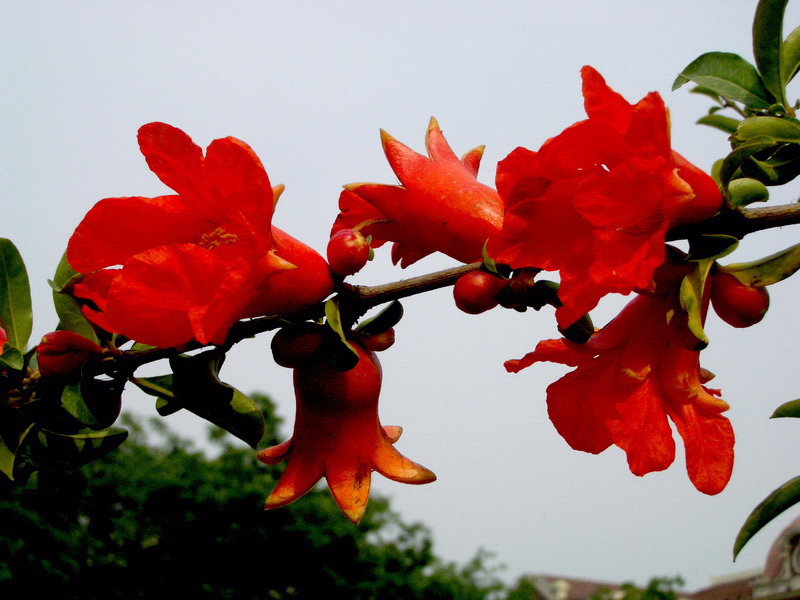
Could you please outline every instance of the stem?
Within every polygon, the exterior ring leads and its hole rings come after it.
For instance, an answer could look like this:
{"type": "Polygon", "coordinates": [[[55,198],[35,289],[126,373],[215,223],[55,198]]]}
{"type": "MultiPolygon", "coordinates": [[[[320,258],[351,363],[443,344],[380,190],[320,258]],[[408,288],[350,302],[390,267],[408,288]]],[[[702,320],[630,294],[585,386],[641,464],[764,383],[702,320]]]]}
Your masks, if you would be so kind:
{"type": "Polygon", "coordinates": [[[680,226],[674,228],[667,233],[667,241],[686,239],[702,234],[729,234],[741,239],[748,234],[772,228],[781,227],[800,223],[800,204],[792,204],[771,207],[724,209],[716,216],[702,223],[680,226]]]}
{"type": "MultiPolygon", "coordinates": [[[[338,292],[348,313],[347,318],[354,321],[369,309],[382,304],[452,285],[463,275],[481,268],[481,262],[475,262],[396,282],[373,286],[361,286],[341,283],[338,292]]],[[[800,203],[771,207],[724,209],[712,219],[699,223],[675,227],[667,233],[667,241],[686,239],[702,234],[726,234],[741,238],[750,233],[800,223],[800,203]]],[[[271,317],[263,317],[235,323],[222,350],[226,350],[245,339],[270,330],[276,329],[293,322],[321,320],[324,315],[322,304],[294,314],[271,317]]],[[[140,351],[124,351],[118,356],[105,357],[98,366],[99,371],[109,373],[126,371],[131,374],[140,366],[177,355],[179,350],[172,348],[140,351]]],[[[186,351],[203,347],[193,342],[180,351],[186,351]]]]}

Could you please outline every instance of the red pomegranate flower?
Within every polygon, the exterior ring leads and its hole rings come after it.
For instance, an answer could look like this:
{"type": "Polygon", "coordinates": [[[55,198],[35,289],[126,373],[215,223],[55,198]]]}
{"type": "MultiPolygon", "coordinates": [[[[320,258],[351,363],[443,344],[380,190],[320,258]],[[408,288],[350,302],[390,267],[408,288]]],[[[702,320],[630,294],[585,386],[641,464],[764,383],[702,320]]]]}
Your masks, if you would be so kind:
{"type": "Polygon", "coordinates": [[[674,297],[638,295],[619,315],[583,345],[560,339],[542,341],[533,352],[518,360],[508,361],[505,366],[509,372],[517,372],[539,361],[557,362],[577,368],[546,388],[549,417],[557,430],[574,449],[596,454],[614,444],[626,452],[631,473],[639,476],[665,469],[675,460],[675,445],[668,419],[672,421],[684,442],[688,475],[695,487],[705,494],[717,494],[724,489],[732,473],[734,434],[729,420],[721,414],[729,407],[719,396],[719,391],[708,389],[701,385],[713,377],[699,367],[699,352],[687,350],[682,346],[688,332],[680,326],[670,326],[667,322],[667,311],[680,309],[674,297]]]}
{"type": "Polygon", "coordinates": [[[368,500],[372,470],[377,471],[391,480],[420,485],[437,479],[431,471],[403,456],[393,446],[402,431],[399,427],[381,427],[377,412],[382,376],[380,364],[374,353],[354,344],[360,356],[358,364],[351,370],[344,372],[333,370],[321,355],[293,370],[297,407],[293,438],[288,441],[258,453],[259,461],[275,465],[288,457],[286,469],[266,502],[266,509],[275,508],[291,503],[309,491],[324,476],[336,502],[350,520],[357,523],[363,516],[368,500]]]}
{"type": "Polygon", "coordinates": [[[156,347],[173,347],[195,340],[201,343],[223,343],[231,324],[242,318],[268,313],[259,311],[293,303],[288,297],[270,298],[272,278],[282,276],[296,282],[289,288],[311,290],[315,303],[329,294],[333,285],[324,260],[306,246],[271,227],[272,211],[283,186],[273,189],[262,163],[246,143],[231,137],[214,140],[204,154],[183,131],[162,123],[150,123],[139,129],[139,146],[151,170],[177,194],[152,198],[137,197],[107,198],[97,203],[79,225],[68,243],[67,257],[74,270],[87,274],[73,293],[95,304],[84,308],[85,315],[104,329],[156,347]],[[296,285],[304,279],[307,287],[296,285]]]}
{"type": "Polygon", "coordinates": [[[373,237],[372,247],[377,247],[388,241],[393,241],[392,258],[394,263],[406,267],[437,250],[463,263],[481,260],[483,246],[490,235],[500,230],[503,217],[503,204],[497,193],[491,188],[478,182],[476,177],[484,147],[480,146],[470,151],[459,160],[444,138],[436,120],[431,118],[426,135],[427,157],[419,154],[396,140],[385,131],[381,131],[381,140],[386,157],[402,185],[398,186],[367,183],[347,184],[339,199],[340,212],[333,226],[331,235],[341,230],[359,227],[362,233],[373,237]]]}
{"type": "Polygon", "coordinates": [[[519,147],[498,165],[496,184],[506,208],[503,230],[488,242],[492,258],[516,268],[533,267],[560,272],[561,284],[559,295],[563,305],[556,312],[559,324],[564,329],[594,307],[609,292],[627,294],[637,289],[651,289],[654,270],[665,260],[664,240],[667,232],[673,225],[703,220],[715,214],[723,200],[714,180],[671,149],[668,112],[658,93],[651,93],[633,106],[606,85],[602,77],[591,67],[582,68],[584,104],[589,119],[576,123],[545,143],[537,153],[519,147]]]}

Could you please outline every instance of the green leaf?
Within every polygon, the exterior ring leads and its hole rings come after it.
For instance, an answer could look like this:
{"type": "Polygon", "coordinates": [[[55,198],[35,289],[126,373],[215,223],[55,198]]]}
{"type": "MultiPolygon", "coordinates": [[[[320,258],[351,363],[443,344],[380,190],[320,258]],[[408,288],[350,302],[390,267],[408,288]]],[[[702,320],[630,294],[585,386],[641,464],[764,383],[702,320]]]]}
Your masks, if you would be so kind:
{"type": "Polygon", "coordinates": [[[698,85],[688,91],[691,93],[693,93],[707,96],[722,105],[721,99],[717,93],[711,89],[703,86],[698,85]]]}
{"type": "Polygon", "coordinates": [[[156,410],[160,416],[165,417],[175,413],[182,409],[180,403],[175,401],[173,375],[169,374],[160,376],[141,378],[131,378],[130,381],[147,394],[158,398],[156,405],[156,410]]]}
{"type": "Polygon", "coordinates": [[[774,97],[765,86],[758,72],[754,66],[737,54],[718,52],[711,52],[702,55],[689,64],[676,79],[671,89],[675,90],[690,80],[729,100],[739,102],[756,109],[767,109],[776,102],[774,97]]]}
{"type": "Polygon", "coordinates": [[[709,342],[703,328],[703,297],[706,280],[714,260],[709,259],[697,262],[697,266],[682,280],[680,288],[680,302],[682,307],[688,315],[688,328],[698,341],[697,351],[705,348],[709,342]]]}
{"type": "Polygon", "coordinates": [[[782,251],[758,260],[742,263],[735,263],[720,267],[721,270],[733,275],[743,284],[752,287],[771,285],[781,281],[792,275],[800,269],[800,243],[782,251]]]}
{"type": "Polygon", "coordinates": [[[728,205],[732,207],[740,207],[749,205],[756,202],[763,202],[769,200],[769,192],[764,184],[760,181],[749,178],[739,178],[731,181],[728,187],[728,205]]]}
{"type": "Polygon", "coordinates": [[[689,252],[685,259],[686,261],[697,262],[710,259],[715,259],[723,257],[731,253],[738,247],[739,241],[736,237],[722,234],[705,234],[692,237],[689,241],[689,252]]]}
{"type": "Polygon", "coordinates": [[[727,133],[731,134],[735,133],[740,122],[739,120],[734,118],[716,114],[710,114],[700,118],[697,122],[697,124],[707,125],[715,128],[727,133]]]}
{"type": "Polygon", "coordinates": [[[770,418],[782,418],[787,417],[800,418],[800,399],[785,403],[777,408],[771,416],[770,418]]]}
{"type": "MultiPolygon", "coordinates": [[[[765,161],[758,160],[753,157],[750,157],[740,165],[740,173],[746,177],[761,181],[764,185],[771,186],[777,186],[784,185],[792,181],[800,175],[800,157],[788,162],[778,161],[771,157],[765,161]]],[[[778,150],[786,148],[786,150],[791,147],[778,148],[778,150]]]]}
{"type": "Polygon", "coordinates": [[[92,326],[83,314],[76,300],[68,294],[60,292],[74,278],[79,275],[68,263],[65,252],[57,268],[51,284],[54,288],[53,295],[53,301],[60,323],[60,328],[77,333],[96,343],[100,342],[92,326]]]}
{"type": "Polygon", "coordinates": [[[753,25],[753,49],[756,65],[761,74],[765,86],[780,103],[787,107],[785,95],[785,84],[781,74],[781,54],[783,22],[784,12],[788,0],[760,0],[756,9],[753,25]]]}
{"type": "Polygon", "coordinates": [[[94,378],[87,378],[82,380],[71,382],[65,386],[61,396],[61,404],[65,411],[84,426],[96,430],[104,430],[114,423],[119,415],[121,407],[121,401],[125,379],[110,380],[94,378]]]}
{"type": "Polygon", "coordinates": [[[789,83],[795,76],[800,68],[800,27],[796,27],[787,37],[783,43],[781,49],[781,78],[785,85],[789,83]]]}
{"type": "Polygon", "coordinates": [[[776,517],[800,501],[800,476],[792,479],[773,491],[760,503],[754,509],[748,517],[739,532],[734,543],[733,554],[734,560],[742,549],[754,535],[776,517]]]}
{"type": "Polygon", "coordinates": [[[23,355],[19,349],[9,344],[6,344],[3,349],[2,355],[0,355],[0,363],[13,370],[20,371],[25,368],[25,363],[23,355]]]}
{"type": "Polygon", "coordinates": [[[173,373],[172,383],[173,403],[224,429],[255,448],[263,437],[266,427],[263,414],[256,404],[244,394],[219,379],[219,371],[226,355],[211,350],[194,356],[180,355],[169,360],[173,373]]]}
{"type": "Polygon", "coordinates": [[[768,116],[758,116],[745,119],[740,122],[735,133],[736,139],[740,141],[747,141],[760,136],[766,136],[779,143],[792,143],[796,144],[800,143],[800,122],[794,119],[768,116]]]}
{"type": "Polygon", "coordinates": [[[375,316],[362,322],[356,327],[355,332],[360,335],[367,336],[376,335],[382,333],[398,324],[403,315],[403,308],[400,302],[396,300],[389,304],[375,316]]]}
{"type": "Polygon", "coordinates": [[[336,369],[344,371],[350,370],[357,365],[360,358],[357,351],[348,340],[342,324],[339,306],[339,297],[335,297],[325,302],[325,309],[326,323],[330,329],[336,334],[336,342],[331,349],[330,356],[331,365],[336,369]]]}
{"type": "Polygon", "coordinates": [[[15,245],[8,239],[0,238],[0,323],[5,330],[10,344],[24,353],[32,329],[32,310],[29,280],[24,263],[15,245]]]}
{"type": "Polygon", "coordinates": [[[68,435],[44,429],[39,429],[34,436],[28,436],[29,441],[25,447],[25,455],[38,469],[55,470],[61,470],[67,468],[77,468],[100,458],[116,448],[125,441],[128,435],[126,430],[119,428],[110,428],[99,431],[82,430],[76,434],[68,435]]]}
{"type": "Polygon", "coordinates": [[[766,136],[759,136],[750,139],[745,143],[738,146],[724,159],[720,168],[719,175],[721,184],[726,188],[729,182],[742,164],[755,153],[775,145],[775,140],[766,136]]]}
{"type": "Polygon", "coordinates": [[[159,376],[142,378],[131,378],[131,382],[133,383],[143,391],[149,395],[169,400],[175,399],[173,379],[172,374],[159,376]]]}
{"type": "Polygon", "coordinates": [[[14,468],[16,461],[16,454],[19,447],[25,439],[28,434],[34,426],[30,425],[17,436],[9,442],[2,436],[0,436],[0,471],[13,481],[14,477],[14,468]]]}

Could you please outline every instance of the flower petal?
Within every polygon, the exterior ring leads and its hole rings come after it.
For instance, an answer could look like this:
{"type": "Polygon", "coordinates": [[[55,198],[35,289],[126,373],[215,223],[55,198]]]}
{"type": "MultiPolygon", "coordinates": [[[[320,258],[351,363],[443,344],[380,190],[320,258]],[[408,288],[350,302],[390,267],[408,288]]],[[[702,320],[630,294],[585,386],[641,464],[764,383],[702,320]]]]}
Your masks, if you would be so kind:
{"type": "Polygon", "coordinates": [[[717,412],[709,411],[691,404],[677,405],[669,404],[668,408],[670,416],[684,441],[688,474],[691,481],[700,492],[710,495],[718,494],[725,488],[732,474],[734,455],[733,449],[735,438],[732,427],[728,419],[717,412]]]}
{"type": "Polygon", "coordinates": [[[188,201],[194,203],[197,209],[205,212],[204,203],[210,200],[202,170],[203,160],[202,149],[192,142],[191,138],[181,130],[165,123],[155,122],[144,125],[139,129],[138,138],[140,149],[153,173],[164,183],[188,201]]]}
{"type": "Polygon", "coordinates": [[[76,271],[86,273],[110,266],[121,264],[134,255],[155,246],[189,241],[202,234],[208,227],[208,222],[194,212],[177,195],[153,198],[132,197],[122,198],[109,198],[99,201],[87,214],[71,236],[67,250],[67,259],[76,271]]]}

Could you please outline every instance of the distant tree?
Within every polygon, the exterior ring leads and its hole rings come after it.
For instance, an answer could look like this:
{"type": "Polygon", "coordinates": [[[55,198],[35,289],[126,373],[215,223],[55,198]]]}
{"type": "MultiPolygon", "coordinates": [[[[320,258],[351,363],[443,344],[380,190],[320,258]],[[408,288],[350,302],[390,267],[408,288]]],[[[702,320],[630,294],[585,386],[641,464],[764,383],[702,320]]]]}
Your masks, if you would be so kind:
{"type": "MultiPolygon", "coordinates": [[[[192,445],[166,428],[160,418],[146,426],[126,416],[125,423],[132,438],[108,456],[77,471],[55,473],[39,472],[38,488],[26,490],[0,483],[0,596],[5,600],[27,597],[36,592],[51,592],[58,598],[83,600],[157,598],[175,594],[196,599],[335,598],[387,600],[486,599],[503,587],[486,566],[484,553],[462,568],[443,563],[433,555],[431,532],[421,524],[405,524],[383,498],[373,498],[366,516],[358,527],[343,518],[327,490],[312,490],[303,500],[278,510],[263,511],[264,499],[279,477],[282,467],[266,467],[255,461],[254,452],[232,445],[228,436],[213,434],[212,440],[220,452],[214,459],[192,449],[192,445]]],[[[277,443],[274,405],[266,396],[256,396],[269,425],[263,444],[277,443]]]]}

